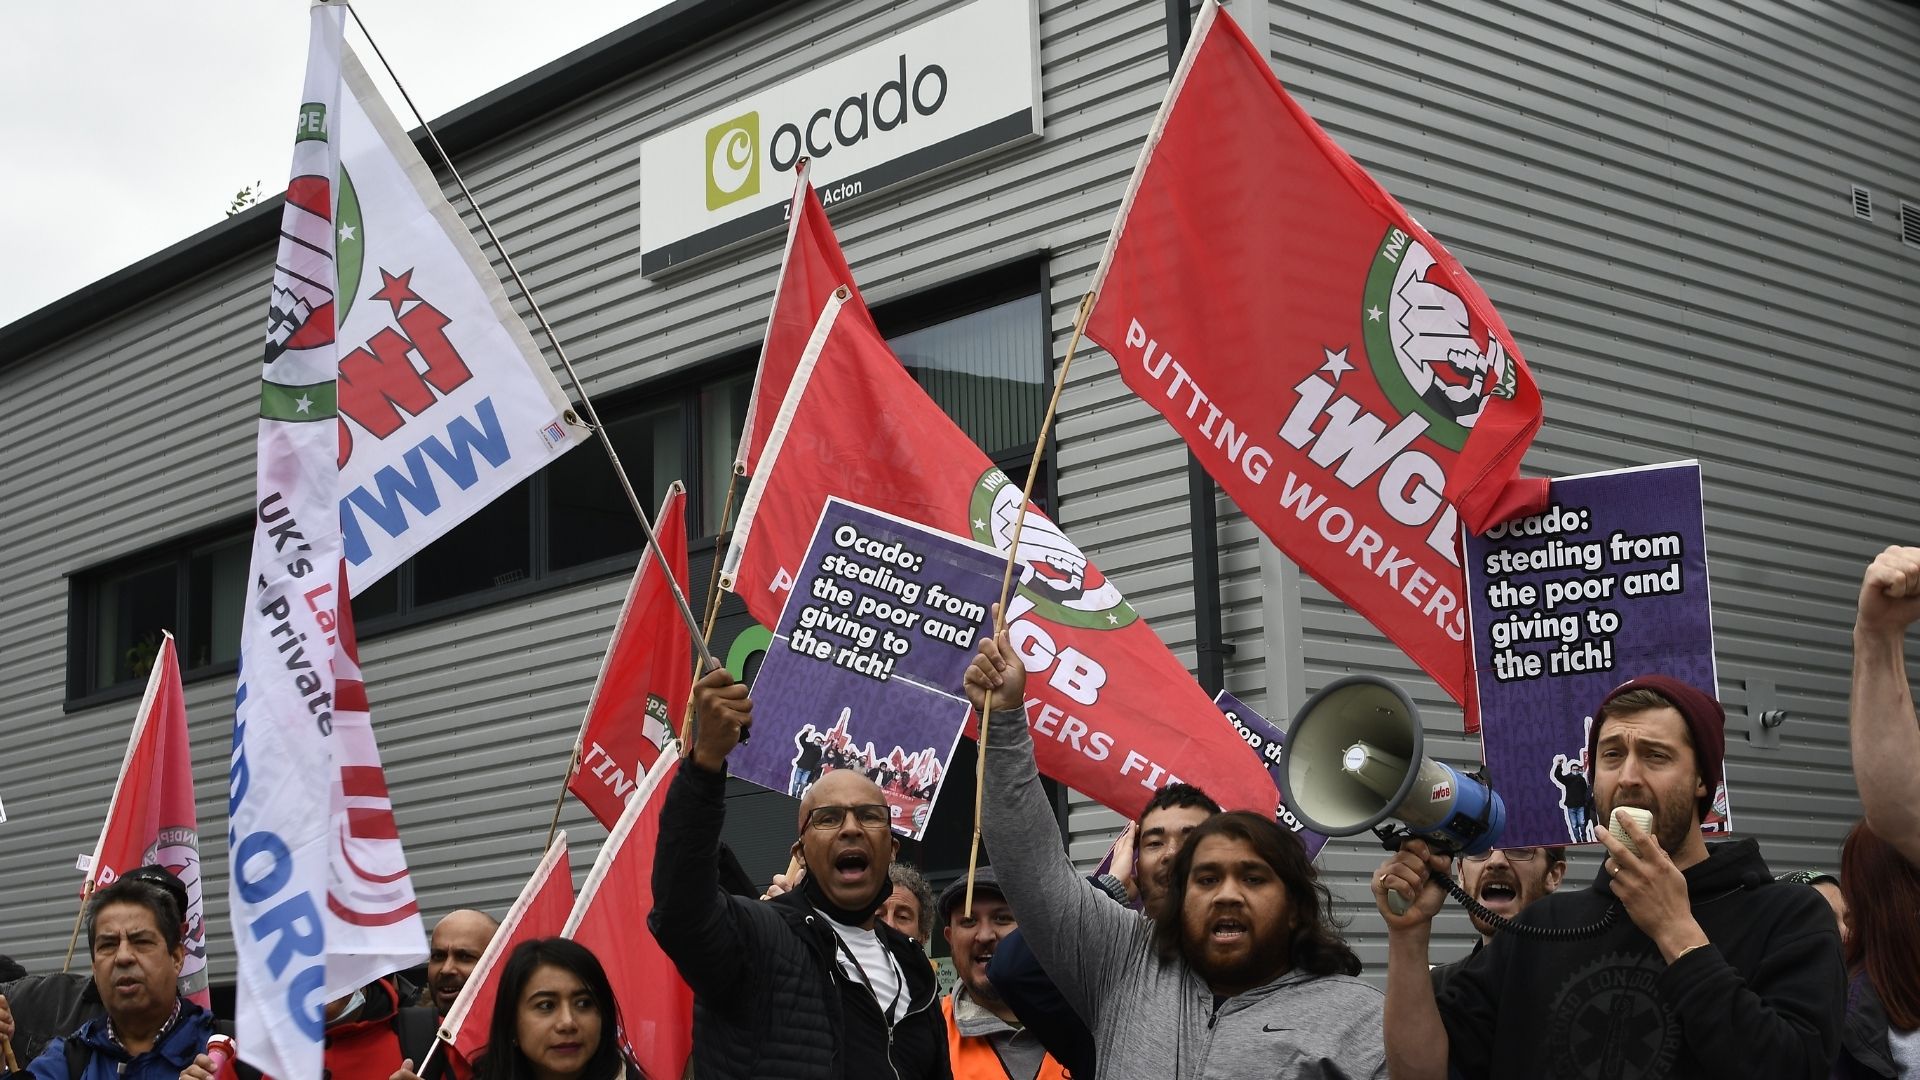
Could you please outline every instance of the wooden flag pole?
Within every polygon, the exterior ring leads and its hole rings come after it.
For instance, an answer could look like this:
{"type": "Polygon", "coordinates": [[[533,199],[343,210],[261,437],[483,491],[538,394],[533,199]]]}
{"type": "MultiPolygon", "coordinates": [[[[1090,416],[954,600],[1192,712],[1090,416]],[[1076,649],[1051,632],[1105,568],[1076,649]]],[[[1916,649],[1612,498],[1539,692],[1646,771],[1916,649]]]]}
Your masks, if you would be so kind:
{"type": "MultiPolygon", "coordinates": [[[[1083,297],[1052,394],[1044,416],[1019,503],[996,611],[994,633],[997,638],[1006,628],[1006,606],[1010,598],[1026,508],[1030,503],[1040,464],[1057,412],[1058,405],[1073,360],[1097,295],[1092,290],[1083,297]]],[[[988,719],[989,709],[982,709],[980,718],[973,818],[963,913],[971,917],[976,872],[981,839],[981,821],[984,799],[988,719]]],[[[990,706],[993,694],[989,688],[985,699],[990,706]]]]}
{"type": "Polygon", "coordinates": [[[544,851],[552,845],[571,779],[581,760],[581,749],[578,739],[570,754],[569,766],[554,805],[548,833],[542,850],[544,851]]]}
{"type": "MultiPolygon", "coordinates": [[[[497,252],[567,374],[579,399],[584,423],[601,434],[601,440],[623,492],[644,533],[647,547],[662,564],[666,562],[650,520],[604,428],[576,370],[513,260],[432,129],[350,3],[346,7],[433,146],[497,252]]],[[[714,666],[697,622],[680,586],[668,573],[669,588],[681,617],[689,629],[704,666],[714,666]]]]}
{"type": "Polygon", "coordinates": [[[95,886],[91,870],[84,886],[79,908],[76,915],[62,970],[64,974],[69,971],[77,940],[84,918],[87,905],[95,886]]]}

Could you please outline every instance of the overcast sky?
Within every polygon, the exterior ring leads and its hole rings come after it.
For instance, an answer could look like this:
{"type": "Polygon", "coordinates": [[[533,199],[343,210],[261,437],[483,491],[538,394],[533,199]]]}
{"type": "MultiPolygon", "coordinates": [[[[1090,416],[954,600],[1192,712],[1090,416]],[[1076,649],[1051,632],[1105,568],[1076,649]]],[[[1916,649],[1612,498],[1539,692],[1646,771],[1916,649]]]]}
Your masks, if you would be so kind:
{"type": "MultiPolygon", "coordinates": [[[[307,48],[307,0],[195,0],[171,5],[118,0],[21,0],[6,3],[7,29],[0,36],[0,327],[222,220],[236,191],[259,181],[268,196],[284,191],[307,48]]],[[[551,0],[539,5],[498,0],[357,0],[355,7],[427,117],[432,119],[663,6],[666,0],[551,0]]],[[[379,68],[349,20],[349,39],[371,71],[379,68]]],[[[402,103],[392,94],[389,102],[406,127],[414,126],[402,103]]]]}

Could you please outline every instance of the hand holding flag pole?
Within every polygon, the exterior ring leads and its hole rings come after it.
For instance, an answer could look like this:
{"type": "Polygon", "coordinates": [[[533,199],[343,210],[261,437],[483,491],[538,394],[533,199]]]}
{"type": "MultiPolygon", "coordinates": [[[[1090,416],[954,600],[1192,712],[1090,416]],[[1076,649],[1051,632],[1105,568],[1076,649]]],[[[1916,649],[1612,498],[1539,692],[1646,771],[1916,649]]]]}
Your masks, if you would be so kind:
{"type": "MultiPolygon", "coordinates": [[[[1023,509],[1030,504],[1040,464],[1072,362],[1097,294],[1090,290],[1082,300],[1053,391],[1042,422],[1018,507],[1023,509]]],[[[981,818],[983,810],[988,710],[983,710],[979,719],[978,752],[976,762],[974,817],[970,845],[963,914],[971,916],[978,857],[981,841],[981,818]]],[[[994,610],[994,636],[998,636],[1006,630],[1005,614],[1010,597],[1026,514],[1016,514],[998,603],[994,610]]]]}
{"type": "MultiPolygon", "coordinates": [[[[575,369],[558,338],[504,245],[430,126],[350,2],[343,3],[424,132],[495,248],[572,383],[586,425],[601,432],[601,440],[620,486],[643,531],[647,547],[653,557],[665,561],[655,531],[575,369]]],[[[690,629],[703,671],[719,666],[709,652],[699,625],[681,588],[669,575],[670,592],[680,615],[690,629]]]]}

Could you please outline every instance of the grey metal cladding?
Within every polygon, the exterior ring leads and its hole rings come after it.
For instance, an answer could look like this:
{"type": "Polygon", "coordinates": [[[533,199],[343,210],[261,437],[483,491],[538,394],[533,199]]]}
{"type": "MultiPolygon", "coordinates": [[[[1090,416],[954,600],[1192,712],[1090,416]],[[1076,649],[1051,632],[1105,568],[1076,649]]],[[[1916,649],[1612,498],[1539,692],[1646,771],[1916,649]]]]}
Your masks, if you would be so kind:
{"type": "MultiPolygon", "coordinates": [[[[1851,594],[1868,552],[1920,532],[1912,485],[1916,255],[1889,213],[1854,219],[1849,186],[1871,188],[1883,208],[1920,198],[1920,14],[1891,0],[1801,4],[1236,3],[1232,6],[1305,106],[1469,267],[1502,310],[1543,388],[1548,422],[1527,467],[1552,474],[1697,455],[1704,463],[1736,824],[1766,839],[1775,863],[1834,866],[1839,835],[1855,814],[1844,729],[1851,594]],[[1748,748],[1741,721],[1748,677],[1772,679],[1788,719],[1779,751],[1748,748]]],[[[0,364],[0,682],[0,857],[10,869],[0,948],[40,971],[59,964],[80,881],[72,857],[92,845],[134,701],[63,713],[67,574],[244,513],[252,491],[253,395],[270,253],[264,246],[164,289],[128,296],[123,309],[48,349],[0,364]],[[81,435],[51,435],[54,423],[84,423],[81,435]]],[[[484,110],[461,110],[458,160],[595,392],[621,388],[758,345],[780,241],[765,237],[656,281],[639,277],[638,152],[644,138],[956,4],[864,2],[784,5],[574,98],[556,94],[489,134],[484,110]]],[[[430,917],[458,904],[504,909],[531,866],[625,580],[616,577],[508,602],[372,639],[363,650],[372,705],[415,881],[430,917]]],[[[1045,251],[1056,363],[1167,78],[1165,5],[1144,0],[1040,0],[1046,137],[963,167],[844,203],[832,216],[865,293],[876,302],[1045,251]]],[[[1057,460],[1062,522],[1186,661],[1195,656],[1183,448],[1098,349],[1083,347],[1064,399],[1057,460]]],[[[1408,683],[1442,757],[1473,759],[1456,710],[1384,637],[1309,581],[1299,587],[1299,625],[1274,634],[1258,535],[1224,504],[1221,550],[1229,687],[1278,720],[1308,692],[1347,670],[1381,671],[1408,683]],[[1303,656],[1304,685],[1285,701],[1270,695],[1268,666],[1290,652],[1303,656]]],[[[189,684],[214,980],[232,977],[222,829],[232,681],[218,677],[189,684]]],[[[1363,959],[1377,972],[1384,947],[1361,882],[1380,854],[1359,841],[1337,841],[1321,859],[1363,959]]],[[[1114,813],[1077,800],[1069,811],[1072,854],[1091,865],[1119,823],[1114,813]]],[[[563,816],[583,872],[601,832],[572,804],[563,816]]],[[[1450,914],[1436,955],[1449,959],[1469,931],[1450,914]]]]}

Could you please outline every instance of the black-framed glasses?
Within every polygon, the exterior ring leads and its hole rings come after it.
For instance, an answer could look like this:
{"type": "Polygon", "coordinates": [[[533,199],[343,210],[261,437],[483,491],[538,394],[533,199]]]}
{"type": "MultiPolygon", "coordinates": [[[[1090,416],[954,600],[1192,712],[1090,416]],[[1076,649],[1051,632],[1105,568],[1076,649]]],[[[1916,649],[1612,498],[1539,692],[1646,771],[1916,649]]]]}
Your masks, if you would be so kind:
{"type": "MultiPolygon", "coordinates": [[[[1530,862],[1540,855],[1540,848],[1515,848],[1513,849],[1504,849],[1503,853],[1509,862],[1530,862]]],[[[1494,852],[1489,851],[1476,854],[1467,855],[1463,857],[1466,861],[1478,863],[1488,860],[1494,852]]]]}
{"type": "Polygon", "coordinates": [[[889,828],[893,822],[890,805],[883,803],[847,806],[843,805],[819,806],[810,811],[807,820],[807,828],[824,831],[841,828],[848,812],[852,812],[860,826],[867,829],[880,829],[889,828]]]}

